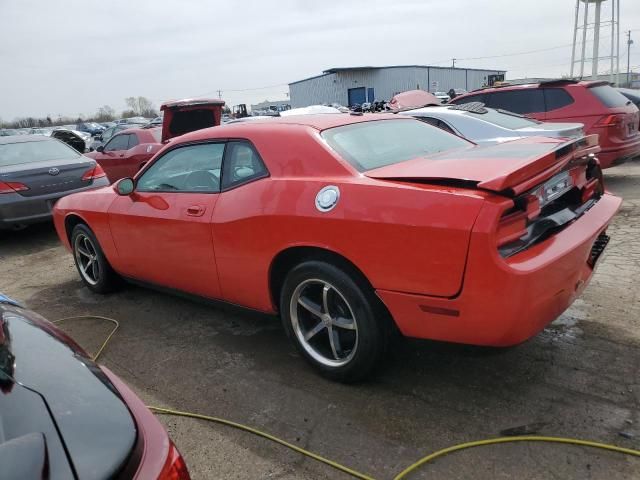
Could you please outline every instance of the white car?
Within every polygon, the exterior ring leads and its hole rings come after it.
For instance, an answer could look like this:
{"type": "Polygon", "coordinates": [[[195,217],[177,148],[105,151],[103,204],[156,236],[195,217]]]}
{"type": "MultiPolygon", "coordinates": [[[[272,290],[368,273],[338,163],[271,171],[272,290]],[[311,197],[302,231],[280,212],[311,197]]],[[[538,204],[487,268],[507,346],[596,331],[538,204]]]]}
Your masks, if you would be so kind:
{"type": "Polygon", "coordinates": [[[448,94],[448,93],[440,91],[438,91],[433,93],[433,95],[437,98],[443,103],[449,102],[450,98],[448,94]]]}
{"type": "Polygon", "coordinates": [[[536,136],[576,138],[584,136],[583,123],[560,123],[542,122],[511,112],[489,108],[478,102],[467,103],[467,104],[440,106],[432,106],[411,110],[402,111],[398,114],[411,116],[479,144],[494,144],[525,137],[536,136]]]}

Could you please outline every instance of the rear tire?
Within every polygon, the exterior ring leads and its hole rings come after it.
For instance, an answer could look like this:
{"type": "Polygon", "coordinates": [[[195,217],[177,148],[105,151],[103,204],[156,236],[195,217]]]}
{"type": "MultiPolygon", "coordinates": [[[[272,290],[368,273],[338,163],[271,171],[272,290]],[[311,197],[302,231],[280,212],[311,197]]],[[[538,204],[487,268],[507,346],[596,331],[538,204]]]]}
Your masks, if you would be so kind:
{"type": "Polygon", "coordinates": [[[281,292],[280,305],[281,316],[285,330],[302,356],[322,375],[332,380],[348,383],[359,381],[371,374],[385,353],[388,337],[388,314],[366,282],[342,269],[322,261],[307,261],[296,266],[288,273],[281,292]]]}
{"type": "Polygon", "coordinates": [[[114,291],[120,284],[120,278],[117,274],[111,267],[106,258],[93,232],[84,224],[79,224],[74,227],[71,237],[71,243],[76,267],[84,284],[91,290],[96,293],[105,294],[114,291]]]}

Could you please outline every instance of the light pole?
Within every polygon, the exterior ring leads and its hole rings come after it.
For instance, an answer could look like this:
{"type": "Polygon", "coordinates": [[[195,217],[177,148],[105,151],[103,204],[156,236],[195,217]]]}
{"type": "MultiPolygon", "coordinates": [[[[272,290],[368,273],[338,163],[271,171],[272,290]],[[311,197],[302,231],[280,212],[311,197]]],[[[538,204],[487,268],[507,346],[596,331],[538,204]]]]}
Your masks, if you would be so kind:
{"type": "Polygon", "coordinates": [[[631,30],[627,31],[627,38],[628,36],[627,43],[628,48],[627,65],[627,88],[630,88],[631,84],[630,79],[630,50],[632,43],[633,45],[633,41],[631,38],[631,30]]]}

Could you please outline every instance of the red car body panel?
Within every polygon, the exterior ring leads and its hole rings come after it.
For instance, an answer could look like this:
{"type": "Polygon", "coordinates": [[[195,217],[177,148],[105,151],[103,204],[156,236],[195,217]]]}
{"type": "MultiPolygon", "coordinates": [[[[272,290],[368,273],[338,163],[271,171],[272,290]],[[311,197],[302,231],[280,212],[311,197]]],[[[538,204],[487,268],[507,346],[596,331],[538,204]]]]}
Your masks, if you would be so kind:
{"type": "Polygon", "coordinates": [[[495,217],[494,205],[487,203],[477,220],[472,237],[463,289],[457,297],[449,299],[436,298],[397,292],[378,290],[378,294],[390,311],[401,332],[406,336],[492,346],[508,346],[520,343],[535,335],[556,318],[578,297],[587,285],[593,273],[593,267],[587,263],[594,242],[620,207],[621,199],[605,194],[600,201],[584,216],[558,234],[505,261],[494,250],[495,217]]]}
{"type": "Polygon", "coordinates": [[[137,145],[127,150],[97,151],[86,153],[85,155],[96,160],[104,170],[110,182],[113,183],[122,178],[134,176],[140,168],[160,150],[162,146],[154,136],[154,129],[148,129],[131,128],[122,131],[112,137],[106,145],[107,148],[112,140],[118,136],[131,134],[136,136],[138,141],[137,145]]]}
{"type": "Polygon", "coordinates": [[[393,115],[353,116],[343,114],[280,118],[262,122],[238,123],[192,132],[164,147],[135,177],[139,178],[166,151],[184,143],[246,139],[254,145],[269,171],[269,176],[216,194],[135,192],[129,196],[118,196],[112,187],[63,198],[54,207],[54,221],[61,240],[69,247],[67,219],[78,215],[93,229],[111,265],[117,272],[136,279],[272,313],[278,308],[270,283],[270,273],[278,254],[295,247],[316,247],[336,253],[354,264],[366,277],[390,311],[400,329],[408,335],[472,343],[501,345],[518,343],[567,307],[583,287],[576,289],[577,278],[587,281],[592,270],[585,269],[587,256],[596,236],[603,231],[621,202],[615,197],[605,196],[571,226],[556,235],[506,260],[498,255],[495,230],[500,216],[514,201],[487,190],[511,186],[514,192],[534,179],[539,182],[594,147],[587,139],[583,149],[551,161],[552,147],[563,149],[564,143],[545,139],[528,139],[512,143],[512,152],[495,153],[500,158],[481,160],[480,146],[450,151],[422,160],[411,160],[361,174],[327,145],[319,134],[324,129],[351,123],[379,120],[406,121],[393,115]],[[327,184],[340,187],[340,201],[330,213],[319,212],[314,203],[317,192],[327,184]],[[463,181],[468,177],[486,183],[486,190],[437,183],[453,177],[463,181]],[[559,271],[551,282],[547,277],[551,269],[559,271]],[[493,315],[502,303],[504,314],[493,315]],[[475,165],[465,159],[476,154],[475,165]],[[455,318],[439,310],[455,312],[455,318]],[[524,327],[519,318],[529,317],[524,327]],[[424,304],[429,314],[419,309],[424,304]]]}
{"type": "Polygon", "coordinates": [[[547,112],[531,112],[526,115],[541,121],[552,122],[578,122],[584,124],[584,129],[587,134],[598,134],[601,151],[598,157],[603,168],[607,168],[640,154],[640,133],[638,129],[640,122],[640,113],[634,103],[619,107],[608,107],[597,98],[589,89],[594,87],[607,85],[607,82],[598,82],[582,81],[577,83],[538,84],[518,85],[484,89],[456,97],[450,103],[459,104],[474,101],[474,96],[524,89],[541,88],[548,89],[553,88],[563,90],[573,98],[573,103],[547,112]],[[612,115],[620,117],[614,122],[607,124],[607,118],[612,115]]]}

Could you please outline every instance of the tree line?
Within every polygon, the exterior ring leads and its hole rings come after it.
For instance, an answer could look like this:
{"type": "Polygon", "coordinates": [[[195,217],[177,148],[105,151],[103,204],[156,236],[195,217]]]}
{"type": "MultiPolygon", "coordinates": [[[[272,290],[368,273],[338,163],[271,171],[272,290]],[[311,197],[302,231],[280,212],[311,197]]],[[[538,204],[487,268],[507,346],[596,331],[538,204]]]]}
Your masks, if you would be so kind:
{"type": "Polygon", "coordinates": [[[137,116],[141,116],[147,118],[153,118],[158,116],[158,112],[153,104],[153,102],[145,97],[140,96],[138,97],[128,97],[124,99],[128,109],[121,112],[121,116],[117,117],[115,109],[108,105],[101,106],[93,115],[86,116],[82,115],[76,118],[68,116],[58,116],[56,119],[49,116],[37,118],[35,117],[27,117],[17,118],[12,121],[2,121],[0,118],[0,128],[29,128],[48,127],[64,125],[75,124],[82,122],[95,122],[100,123],[112,121],[118,118],[128,118],[137,116]]]}

